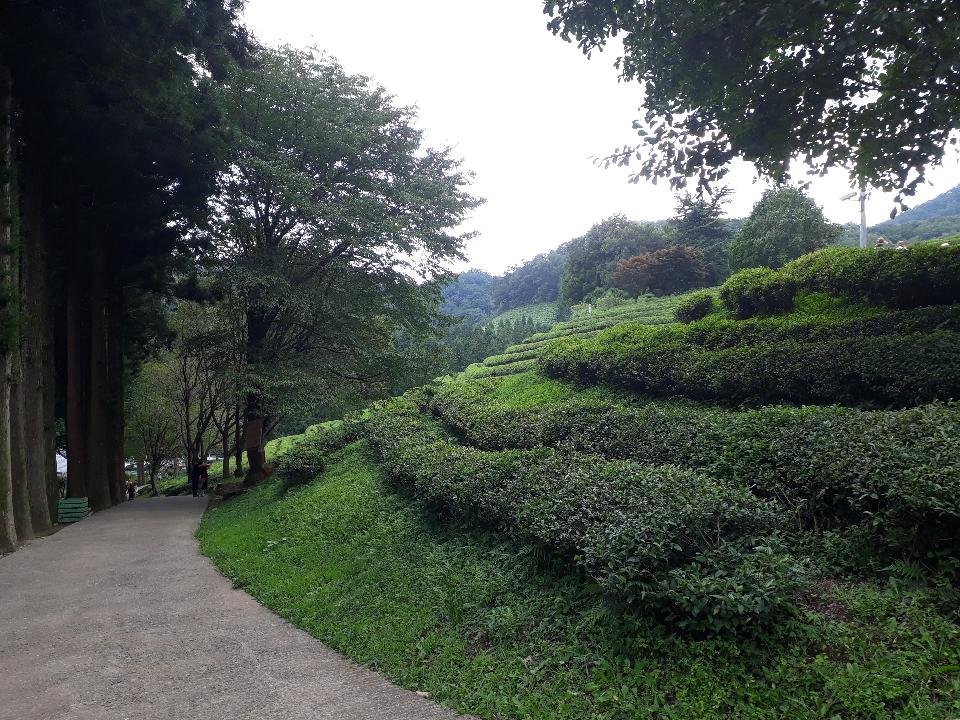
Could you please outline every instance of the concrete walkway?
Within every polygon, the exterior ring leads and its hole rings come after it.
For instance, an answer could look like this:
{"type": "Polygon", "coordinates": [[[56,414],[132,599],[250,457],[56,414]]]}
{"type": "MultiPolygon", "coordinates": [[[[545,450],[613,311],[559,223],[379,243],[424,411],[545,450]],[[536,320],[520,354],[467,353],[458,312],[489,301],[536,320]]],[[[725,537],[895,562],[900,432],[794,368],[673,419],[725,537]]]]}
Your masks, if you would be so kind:
{"type": "Polygon", "coordinates": [[[243,718],[262,720],[336,719],[433,720],[456,718],[455,714],[356,665],[274,615],[243,592],[234,589],[198,551],[194,534],[206,502],[192,498],[140,499],[100,513],[0,559],[0,720],[177,720],[243,718]]]}

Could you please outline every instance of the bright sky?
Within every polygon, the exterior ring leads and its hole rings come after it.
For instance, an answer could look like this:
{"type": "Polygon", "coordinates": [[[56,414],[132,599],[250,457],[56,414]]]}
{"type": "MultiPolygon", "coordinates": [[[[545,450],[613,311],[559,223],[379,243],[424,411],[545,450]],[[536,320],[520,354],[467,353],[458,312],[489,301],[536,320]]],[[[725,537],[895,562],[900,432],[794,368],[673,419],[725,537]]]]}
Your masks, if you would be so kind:
{"type": "MultiPolygon", "coordinates": [[[[248,0],[246,24],[262,42],[317,47],[338,59],[349,72],[368,75],[395,95],[399,103],[419,107],[419,122],[429,145],[451,145],[476,177],[473,192],[488,201],[474,215],[466,228],[480,233],[468,246],[469,265],[497,273],[584,233],[594,223],[616,213],[641,221],[671,218],[676,201],[667,187],[648,183],[628,184],[629,170],[597,167],[592,160],[636,140],[630,123],[641,114],[639,85],[619,83],[611,50],[590,59],[548,31],[540,0],[248,0]]],[[[851,190],[846,174],[839,172],[815,180],[811,192],[833,222],[859,222],[858,203],[838,199],[851,190]]],[[[741,166],[728,177],[735,195],[727,210],[729,216],[746,216],[765,188],[749,167],[741,166]]],[[[934,171],[910,204],[921,203],[960,183],[960,163],[956,154],[934,171]]],[[[868,205],[868,224],[885,220],[893,206],[892,196],[874,193],[868,205]]]]}

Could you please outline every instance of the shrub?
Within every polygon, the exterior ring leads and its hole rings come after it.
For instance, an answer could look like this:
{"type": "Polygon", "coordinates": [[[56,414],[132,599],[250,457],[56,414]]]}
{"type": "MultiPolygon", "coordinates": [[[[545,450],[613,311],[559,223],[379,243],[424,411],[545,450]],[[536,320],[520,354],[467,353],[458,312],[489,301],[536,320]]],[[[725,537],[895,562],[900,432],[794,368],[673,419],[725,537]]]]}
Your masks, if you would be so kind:
{"type": "Polygon", "coordinates": [[[323,473],[326,466],[326,460],[330,455],[346,446],[358,438],[362,429],[362,421],[357,417],[349,417],[341,421],[326,423],[309,429],[283,452],[278,459],[276,470],[279,476],[289,485],[296,485],[309,483],[323,473]]]}
{"type": "Polygon", "coordinates": [[[678,322],[687,323],[702,319],[716,311],[716,302],[713,294],[708,291],[699,291],[683,297],[674,311],[675,318],[678,322]]]}
{"type": "Polygon", "coordinates": [[[309,483],[324,472],[327,455],[322,446],[312,441],[310,437],[304,436],[297,440],[285,450],[278,460],[276,469],[279,476],[289,485],[297,485],[309,483]]]}
{"type": "MultiPolygon", "coordinates": [[[[657,396],[681,396],[730,404],[777,404],[786,402],[830,404],[877,404],[907,406],[930,401],[960,398],[960,364],[955,361],[960,348],[960,334],[952,331],[884,335],[875,337],[846,337],[804,341],[792,340],[711,350],[688,343],[679,331],[657,334],[657,329],[622,327],[586,340],[558,340],[542,349],[538,360],[541,370],[550,376],[589,384],[606,383],[657,396]]],[[[840,323],[832,331],[845,328],[840,323]]]]}
{"type": "Polygon", "coordinates": [[[751,554],[780,524],[775,506],[731,482],[714,479],[692,470],[671,466],[656,467],[547,448],[492,452],[456,445],[408,399],[396,399],[374,410],[366,434],[391,476],[413,487],[419,497],[453,515],[466,517],[549,549],[573,561],[601,585],[628,601],[671,615],[683,615],[686,607],[706,608],[687,618],[692,626],[716,629],[738,627],[766,619],[783,608],[795,581],[786,578],[767,604],[737,600],[734,578],[751,572],[751,554]],[[712,588],[728,577],[732,595],[720,602],[708,595],[695,599],[695,586],[688,581],[682,593],[671,587],[671,572],[686,567],[687,578],[713,576],[712,588]],[[711,554],[724,547],[729,565],[714,564],[711,554]],[[740,565],[729,560],[737,551],[744,557],[740,565]]]}
{"type": "Polygon", "coordinates": [[[714,477],[751,487],[757,495],[776,500],[803,527],[875,525],[893,541],[891,527],[897,526],[907,547],[956,546],[960,532],[960,448],[953,440],[960,435],[960,404],[932,405],[901,411],[866,411],[836,407],[781,407],[739,411],[658,402],[635,406],[595,400],[570,400],[514,410],[489,399],[489,387],[460,383],[439,388],[430,403],[431,410],[465,439],[479,447],[493,450],[551,447],[650,465],[674,465],[702,469],[714,477]]]}
{"type": "Polygon", "coordinates": [[[960,303],[960,245],[941,246],[935,242],[916,245],[905,251],[869,248],[832,247],[809,254],[787,264],[779,272],[750,270],[734,274],[721,289],[721,298],[725,306],[742,318],[781,312],[790,289],[824,293],[856,299],[865,299],[872,303],[897,308],[911,308],[960,303]],[[767,293],[757,289],[776,275],[780,280],[779,292],[767,293]]]}
{"type": "Polygon", "coordinates": [[[786,312],[792,309],[798,285],[786,271],[775,271],[768,268],[752,268],[738,272],[729,278],[721,287],[719,292],[722,303],[728,309],[739,319],[749,318],[759,315],[769,315],[786,312]]]}

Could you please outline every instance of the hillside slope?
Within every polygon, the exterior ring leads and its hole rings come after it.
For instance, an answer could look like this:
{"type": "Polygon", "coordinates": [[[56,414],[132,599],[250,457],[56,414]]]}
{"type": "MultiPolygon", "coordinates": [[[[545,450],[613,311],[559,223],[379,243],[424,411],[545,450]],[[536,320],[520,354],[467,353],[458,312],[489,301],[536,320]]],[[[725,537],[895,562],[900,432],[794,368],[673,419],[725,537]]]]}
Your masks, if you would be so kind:
{"type": "Polygon", "coordinates": [[[670,322],[669,300],[651,300],[558,326],[485,363],[312,433],[285,447],[276,481],[209,514],[200,532],[203,548],[226,574],[281,614],[360,661],[459,709],[487,718],[946,718],[960,713],[960,547],[960,378],[954,359],[960,349],[960,249],[934,245],[905,252],[835,248],[802,258],[779,271],[745,270],[719,290],[723,305],[689,325],[670,322]]]}
{"type": "Polygon", "coordinates": [[[881,235],[893,242],[902,240],[909,243],[932,239],[951,234],[960,233],[960,185],[933,199],[899,214],[894,218],[878,224],[870,229],[872,236],[881,235]]]}

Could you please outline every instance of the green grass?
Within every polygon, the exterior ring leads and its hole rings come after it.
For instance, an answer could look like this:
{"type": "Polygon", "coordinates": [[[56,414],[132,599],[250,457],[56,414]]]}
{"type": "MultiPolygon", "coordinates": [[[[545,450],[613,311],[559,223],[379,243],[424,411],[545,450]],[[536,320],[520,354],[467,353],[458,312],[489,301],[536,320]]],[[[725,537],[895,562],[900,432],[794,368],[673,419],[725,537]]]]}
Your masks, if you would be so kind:
{"type": "Polygon", "coordinates": [[[506,408],[522,409],[566,402],[575,399],[617,400],[632,399],[632,395],[615,390],[602,387],[595,387],[580,389],[570,383],[545,377],[535,372],[525,372],[520,374],[499,378],[484,379],[484,393],[486,397],[506,408]]]}
{"type": "MultiPolygon", "coordinates": [[[[632,617],[606,604],[588,584],[540,565],[537,551],[518,548],[501,537],[440,522],[412,500],[394,491],[361,441],[335,455],[326,473],[312,484],[285,492],[281,483],[271,482],[207,514],[198,533],[202,548],[228,577],[276,612],[357,661],[381,671],[405,687],[422,690],[451,707],[486,718],[562,720],[761,718],[944,719],[960,716],[960,634],[957,614],[936,609],[943,596],[924,585],[922,572],[910,582],[829,580],[804,600],[795,619],[747,639],[681,637],[650,620],[632,617]]],[[[488,382],[513,402],[534,404],[563,400],[570,387],[529,375],[488,382]]]]}

